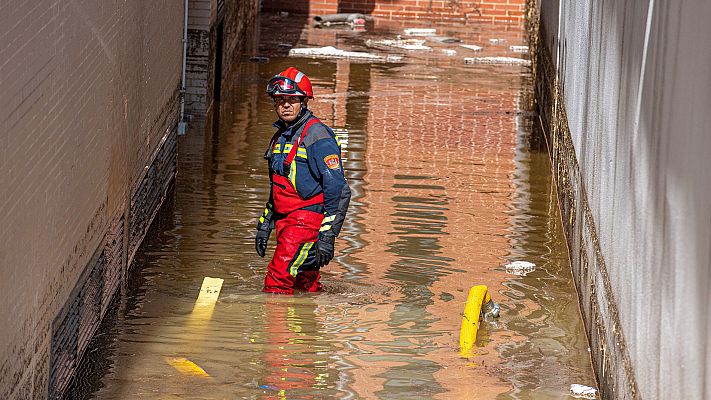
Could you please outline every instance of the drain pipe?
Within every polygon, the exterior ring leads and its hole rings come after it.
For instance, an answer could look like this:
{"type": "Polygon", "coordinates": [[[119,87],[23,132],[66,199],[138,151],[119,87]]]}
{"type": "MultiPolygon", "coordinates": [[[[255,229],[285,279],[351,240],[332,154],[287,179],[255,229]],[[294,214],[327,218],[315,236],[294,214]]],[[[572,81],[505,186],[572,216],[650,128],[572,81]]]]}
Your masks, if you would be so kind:
{"type": "Polygon", "coordinates": [[[188,45],[188,5],[189,0],[184,0],[184,26],[182,44],[183,42],[183,50],[182,65],[181,78],[180,101],[180,120],[178,126],[178,135],[180,136],[185,135],[186,131],[185,110],[186,82],[186,69],[188,45]]]}

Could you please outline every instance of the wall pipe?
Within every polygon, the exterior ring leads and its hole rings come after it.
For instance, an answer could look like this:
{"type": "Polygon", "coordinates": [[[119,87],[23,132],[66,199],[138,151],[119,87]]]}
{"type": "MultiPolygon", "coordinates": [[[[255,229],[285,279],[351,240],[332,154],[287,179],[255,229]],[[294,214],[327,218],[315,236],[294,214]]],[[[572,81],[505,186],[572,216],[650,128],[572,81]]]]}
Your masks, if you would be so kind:
{"type": "Polygon", "coordinates": [[[189,0],[184,0],[184,26],[182,42],[183,44],[182,67],[181,76],[180,103],[180,118],[178,126],[178,135],[183,136],[186,130],[185,111],[186,81],[186,69],[188,45],[188,5],[189,0]]]}

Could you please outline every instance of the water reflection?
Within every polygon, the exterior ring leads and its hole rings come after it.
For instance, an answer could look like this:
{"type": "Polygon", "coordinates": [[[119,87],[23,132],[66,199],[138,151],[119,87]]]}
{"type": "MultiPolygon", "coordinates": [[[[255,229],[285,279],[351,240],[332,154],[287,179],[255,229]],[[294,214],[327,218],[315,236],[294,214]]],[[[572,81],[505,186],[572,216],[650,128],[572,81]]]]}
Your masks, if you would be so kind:
{"type": "MultiPolygon", "coordinates": [[[[570,383],[594,384],[563,240],[546,153],[530,146],[531,124],[520,105],[521,93],[531,89],[525,70],[515,67],[463,66],[442,55],[411,56],[401,64],[364,64],[339,61],[273,57],[268,64],[235,63],[233,80],[225,84],[217,130],[196,126],[181,141],[175,204],[160,214],[169,223],[155,227],[139,253],[133,290],[111,336],[111,365],[94,397],[103,399],[208,398],[565,398],[570,383]],[[283,297],[260,294],[267,261],[254,254],[252,229],[268,195],[268,179],[262,153],[272,133],[273,109],[261,90],[271,74],[293,64],[311,74],[317,96],[310,108],[341,135],[345,145],[344,164],[353,194],[349,217],[337,242],[339,255],[323,272],[324,294],[283,297]],[[478,284],[488,285],[493,297],[502,303],[502,315],[498,322],[482,325],[473,359],[460,358],[457,351],[461,314],[469,287],[478,284]],[[204,276],[225,279],[221,295],[210,316],[197,322],[191,313],[204,276]],[[501,265],[519,258],[537,263],[537,270],[525,277],[507,275],[501,265]],[[210,376],[187,375],[166,360],[182,358],[196,364],[210,376]]],[[[358,36],[351,32],[298,30],[308,44],[348,43],[358,49],[366,38],[389,36],[397,27],[382,26],[383,30],[358,36]]],[[[261,30],[264,45],[295,36],[294,32],[275,30],[267,18],[261,30]]],[[[487,37],[484,28],[450,27],[444,34],[467,39],[487,37]]],[[[524,36],[514,32],[508,44],[518,44],[524,36]]]]}

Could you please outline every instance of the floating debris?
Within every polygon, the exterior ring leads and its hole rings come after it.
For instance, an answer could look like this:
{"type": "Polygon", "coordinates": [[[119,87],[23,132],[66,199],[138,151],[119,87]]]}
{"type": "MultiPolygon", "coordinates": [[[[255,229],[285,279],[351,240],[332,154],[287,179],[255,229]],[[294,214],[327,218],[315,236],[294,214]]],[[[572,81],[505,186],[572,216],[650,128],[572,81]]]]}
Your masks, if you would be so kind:
{"type": "Polygon", "coordinates": [[[518,276],[525,276],[529,273],[533,272],[535,269],[535,264],[530,262],[524,261],[514,261],[505,265],[505,269],[506,273],[518,276]]]}
{"type": "Polygon", "coordinates": [[[526,53],[529,51],[529,47],[527,46],[513,45],[509,47],[511,51],[517,53],[526,53]]]}
{"type": "Polygon", "coordinates": [[[458,43],[462,41],[462,40],[457,38],[445,36],[431,36],[433,37],[428,37],[429,40],[432,40],[441,43],[458,43]]]}
{"type": "Polygon", "coordinates": [[[269,57],[261,56],[252,56],[254,57],[250,57],[249,60],[250,62],[262,64],[270,62],[269,61],[269,57]]]}
{"type": "Polygon", "coordinates": [[[497,64],[514,65],[518,65],[527,66],[531,64],[530,60],[523,59],[519,58],[505,57],[476,57],[472,58],[464,58],[464,64],[497,64]]]}
{"type": "Polygon", "coordinates": [[[365,44],[370,47],[389,47],[402,49],[406,50],[417,51],[417,50],[424,51],[431,51],[432,48],[424,45],[425,40],[415,39],[401,39],[398,35],[398,38],[393,40],[392,39],[374,40],[367,40],[365,44]]]}
{"type": "Polygon", "coordinates": [[[362,14],[354,13],[337,13],[339,14],[318,15],[313,18],[316,27],[324,26],[337,25],[349,25],[354,27],[357,26],[364,26],[366,22],[366,16],[362,14]]]}
{"type": "Polygon", "coordinates": [[[506,43],[506,39],[496,38],[489,39],[489,41],[492,44],[501,44],[506,43]]]}
{"type": "Polygon", "coordinates": [[[474,51],[478,52],[482,50],[482,46],[464,44],[460,44],[460,46],[474,51]]]}
{"type": "Polygon", "coordinates": [[[371,53],[346,51],[330,46],[324,46],[326,47],[310,48],[292,48],[289,52],[289,56],[303,56],[314,57],[337,58],[345,58],[369,60],[384,60],[383,56],[376,55],[371,53]]]}
{"type": "Polygon", "coordinates": [[[593,399],[597,399],[597,389],[588,386],[577,384],[572,384],[570,388],[570,395],[576,398],[593,399]]]}
{"type": "Polygon", "coordinates": [[[436,29],[432,28],[407,28],[403,30],[405,34],[411,36],[431,36],[436,34],[436,29]]]}

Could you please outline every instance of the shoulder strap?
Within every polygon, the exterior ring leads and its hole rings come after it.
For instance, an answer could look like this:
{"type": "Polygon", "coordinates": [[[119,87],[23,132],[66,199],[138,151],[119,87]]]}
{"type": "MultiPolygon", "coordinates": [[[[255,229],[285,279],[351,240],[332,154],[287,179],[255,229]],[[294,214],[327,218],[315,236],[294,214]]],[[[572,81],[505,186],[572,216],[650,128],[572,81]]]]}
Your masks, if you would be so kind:
{"type": "Polygon", "coordinates": [[[312,117],[304,126],[300,134],[294,143],[287,157],[284,162],[284,165],[287,166],[291,164],[297,153],[299,147],[301,143],[308,134],[309,128],[316,123],[321,121],[317,117],[312,117]]]}

